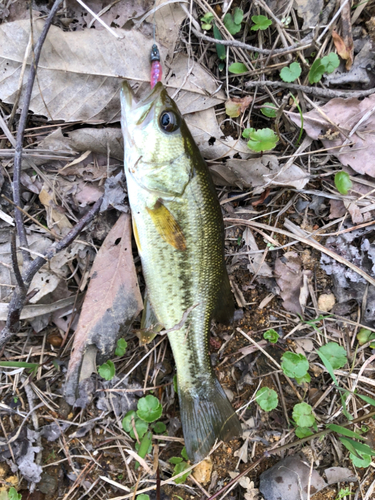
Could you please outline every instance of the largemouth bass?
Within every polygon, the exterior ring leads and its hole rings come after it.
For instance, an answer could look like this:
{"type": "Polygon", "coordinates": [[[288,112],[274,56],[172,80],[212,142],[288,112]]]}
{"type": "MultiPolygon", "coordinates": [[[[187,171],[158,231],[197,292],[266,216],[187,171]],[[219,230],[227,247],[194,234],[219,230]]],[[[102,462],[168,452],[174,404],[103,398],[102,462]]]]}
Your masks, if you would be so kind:
{"type": "Polygon", "coordinates": [[[129,85],[125,82],[121,91],[122,120],[125,154],[125,168],[129,200],[132,212],[134,234],[140,256],[150,304],[160,324],[169,330],[179,324],[179,328],[168,334],[177,369],[178,391],[183,431],[187,453],[192,462],[200,461],[208,454],[216,439],[227,440],[242,435],[240,422],[212,369],[208,349],[211,318],[222,322],[232,318],[234,304],[224,260],[224,231],[221,211],[215,189],[207,167],[177,106],[159,81],[146,99],[137,102],[129,85]]]}

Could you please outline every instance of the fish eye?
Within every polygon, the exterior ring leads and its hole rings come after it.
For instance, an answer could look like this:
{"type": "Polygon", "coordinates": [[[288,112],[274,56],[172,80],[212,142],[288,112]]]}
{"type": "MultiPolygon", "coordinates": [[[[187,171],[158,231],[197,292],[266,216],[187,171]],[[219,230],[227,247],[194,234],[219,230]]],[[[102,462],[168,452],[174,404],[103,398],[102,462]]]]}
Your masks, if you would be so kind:
{"type": "Polygon", "coordinates": [[[173,132],[179,129],[180,125],[180,121],[178,116],[177,115],[174,111],[168,110],[170,111],[165,111],[160,115],[159,122],[161,129],[166,132],[169,133],[173,132]]]}

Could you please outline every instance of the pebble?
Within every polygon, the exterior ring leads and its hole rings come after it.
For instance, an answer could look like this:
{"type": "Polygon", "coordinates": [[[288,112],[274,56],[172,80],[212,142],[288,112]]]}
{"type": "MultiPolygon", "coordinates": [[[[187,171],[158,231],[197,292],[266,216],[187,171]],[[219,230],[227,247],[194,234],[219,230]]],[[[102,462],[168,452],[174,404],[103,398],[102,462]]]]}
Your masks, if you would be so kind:
{"type": "Polygon", "coordinates": [[[318,301],[318,306],[319,310],[326,312],[328,312],[332,309],[336,302],[336,301],[335,297],[333,293],[329,294],[323,294],[319,296],[318,301]]]}
{"type": "Polygon", "coordinates": [[[213,465],[212,460],[209,458],[207,458],[196,466],[193,473],[194,478],[202,485],[208,484],[206,483],[210,482],[213,465]]]}

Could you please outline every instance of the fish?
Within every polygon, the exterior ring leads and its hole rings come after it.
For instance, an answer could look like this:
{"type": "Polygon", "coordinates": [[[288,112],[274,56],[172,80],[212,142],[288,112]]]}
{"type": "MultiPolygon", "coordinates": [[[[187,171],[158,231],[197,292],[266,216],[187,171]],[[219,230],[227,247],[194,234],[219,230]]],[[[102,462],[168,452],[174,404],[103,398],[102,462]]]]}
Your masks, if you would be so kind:
{"type": "Polygon", "coordinates": [[[159,324],[169,331],[168,336],[176,366],[181,421],[187,454],[191,462],[196,463],[205,458],[217,439],[225,441],[241,436],[242,430],[240,422],[216,376],[210,362],[209,343],[211,320],[229,323],[233,315],[234,303],[224,259],[224,228],[221,210],[215,188],[207,166],[175,102],[168,94],[163,84],[159,81],[143,100],[136,99],[129,84],[125,80],[121,90],[121,122],[124,140],[124,164],[129,202],[132,214],[133,232],[141,262],[147,290],[147,299],[159,324]]]}

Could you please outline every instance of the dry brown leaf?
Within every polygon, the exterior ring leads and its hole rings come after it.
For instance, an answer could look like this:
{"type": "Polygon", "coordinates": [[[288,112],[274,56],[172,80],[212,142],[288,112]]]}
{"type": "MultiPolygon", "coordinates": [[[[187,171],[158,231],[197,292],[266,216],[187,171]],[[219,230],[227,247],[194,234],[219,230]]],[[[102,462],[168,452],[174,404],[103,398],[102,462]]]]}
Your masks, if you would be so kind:
{"type": "Polygon", "coordinates": [[[46,185],[45,184],[39,194],[39,198],[42,204],[45,206],[47,214],[47,224],[49,228],[54,230],[59,234],[64,235],[73,227],[69,220],[63,212],[63,210],[61,207],[57,207],[54,198],[50,193],[46,185]]]}
{"type": "Polygon", "coordinates": [[[83,356],[89,346],[96,346],[101,363],[113,354],[118,337],[126,332],[130,327],[134,319],[139,313],[143,306],[132,255],[130,214],[122,214],[107,236],[95,259],[91,273],[91,278],[76,331],[67,374],[67,381],[65,387],[65,397],[70,404],[74,405],[83,356]]]}
{"type": "Polygon", "coordinates": [[[334,30],[332,32],[332,36],[334,44],[339,56],[346,61],[346,68],[348,71],[351,67],[353,63],[353,45],[350,47],[347,46],[344,41],[342,37],[334,30]]]}
{"type": "Polygon", "coordinates": [[[241,115],[245,111],[252,101],[254,99],[250,96],[246,96],[242,98],[238,98],[234,97],[225,102],[225,106],[226,114],[230,117],[237,117],[241,115]]]}
{"type": "MultiPolygon", "coordinates": [[[[311,138],[316,140],[320,138],[325,147],[331,149],[331,154],[335,155],[343,165],[348,165],[353,168],[356,172],[369,175],[375,178],[375,164],[374,160],[375,154],[375,94],[360,101],[355,98],[348,99],[338,98],[333,99],[320,108],[329,118],[335,124],[348,135],[355,126],[357,131],[349,137],[350,146],[348,145],[340,149],[336,147],[343,144],[346,139],[343,134],[339,133],[338,137],[331,139],[333,140],[321,138],[329,129],[332,129],[332,124],[325,120],[321,114],[315,109],[303,115],[304,120],[303,127],[306,132],[311,138]]],[[[300,114],[287,112],[287,114],[294,123],[299,127],[301,126],[300,114]]]]}
{"type": "MultiPolygon", "coordinates": [[[[106,30],[92,30],[65,32],[55,26],[51,26],[44,44],[38,67],[38,85],[34,86],[30,105],[30,109],[35,113],[66,121],[85,121],[93,123],[119,121],[120,117],[119,90],[122,78],[135,82],[147,82],[144,90],[149,91],[149,81],[150,77],[149,56],[153,41],[136,30],[129,31],[117,29],[119,40],[106,30]]],[[[30,23],[29,20],[0,24],[0,99],[6,102],[14,103],[19,84],[21,69],[29,39],[30,23]]],[[[189,78],[185,83],[186,69],[190,70],[188,57],[179,54],[168,82],[169,92],[173,94],[180,86],[184,89],[177,100],[182,112],[191,112],[209,108],[224,101],[224,95],[219,93],[212,97],[208,95],[206,89],[212,93],[217,90],[218,86],[212,76],[196,62],[189,78]]],[[[34,40],[38,37],[45,23],[39,19],[34,21],[34,40]]],[[[160,45],[161,59],[165,60],[167,49],[160,45]]]]}
{"type": "Polygon", "coordinates": [[[298,314],[302,314],[302,308],[300,302],[300,294],[303,283],[303,275],[301,267],[302,263],[300,258],[296,252],[286,252],[281,258],[277,258],[275,262],[275,268],[274,272],[276,281],[281,290],[280,295],[283,300],[283,305],[286,310],[298,314]]]}
{"type": "Polygon", "coordinates": [[[323,0],[316,0],[312,1],[310,0],[294,0],[294,6],[296,9],[299,17],[303,18],[303,25],[302,29],[305,30],[312,26],[316,26],[319,22],[319,18],[323,8],[324,3],[323,0]]]}
{"type": "Polygon", "coordinates": [[[262,193],[267,186],[292,186],[298,189],[302,189],[307,183],[310,176],[294,163],[284,171],[280,166],[277,157],[273,155],[264,154],[261,158],[253,158],[244,160],[236,159],[231,159],[222,164],[216,164],[209,167],[216,185],[222,185],[237,186],[241,188],[250,187],[254,188],[254,194],[262,193]]]}

